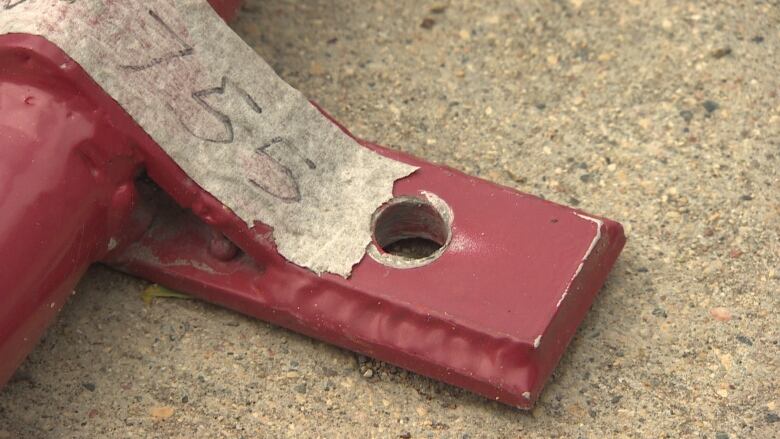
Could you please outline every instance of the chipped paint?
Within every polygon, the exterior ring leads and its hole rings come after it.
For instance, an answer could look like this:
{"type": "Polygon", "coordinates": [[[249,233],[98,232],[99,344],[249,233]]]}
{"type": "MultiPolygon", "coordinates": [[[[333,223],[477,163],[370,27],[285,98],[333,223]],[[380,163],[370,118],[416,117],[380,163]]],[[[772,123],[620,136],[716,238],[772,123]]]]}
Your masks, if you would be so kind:
{"type": "Polygon", "coordinates": [[[537,349],[540,345],[541,340],[542,336],[540,333],[534,340],[534,344],[533,342],[534,349],[537,349]]]}
{"type": "Polygon", "coordinates": [[[572,284],[581,271],[584,266],[584,264],[601,238],[601,229],[603,224],[602,220],[578,213],[574,211],[574,215],[592,222],[596,224],[596,234],[594,238],[591,242],[575,272],[569,282],[569,284],[556,305],[558,309],[567,295],[572,284]]]}

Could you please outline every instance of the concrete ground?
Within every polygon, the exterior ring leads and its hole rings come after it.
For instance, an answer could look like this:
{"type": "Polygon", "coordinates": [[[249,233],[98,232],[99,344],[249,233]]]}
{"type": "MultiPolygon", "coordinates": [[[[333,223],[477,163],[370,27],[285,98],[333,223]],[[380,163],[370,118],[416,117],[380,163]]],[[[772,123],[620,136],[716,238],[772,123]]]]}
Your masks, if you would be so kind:
{"type": "Polygon", "coordinates": [[[147,283],[97,266],[90,271],[52,329],[0,395],[0,438],[133,437],[358,437],[421,438],[544,437],[589,438],[615,437],[780,438],[780,127],[780,10],[777,2],[655,1],[420,1],[311,0],[307,2],[260,0],[248,2],[234,27],[286,79],[362,136],[518,189],[623,222],[630,242],[533,412],[523,412],[255,320],[196,301],[159,298],[149,307],[138,297],[147,283]]]}

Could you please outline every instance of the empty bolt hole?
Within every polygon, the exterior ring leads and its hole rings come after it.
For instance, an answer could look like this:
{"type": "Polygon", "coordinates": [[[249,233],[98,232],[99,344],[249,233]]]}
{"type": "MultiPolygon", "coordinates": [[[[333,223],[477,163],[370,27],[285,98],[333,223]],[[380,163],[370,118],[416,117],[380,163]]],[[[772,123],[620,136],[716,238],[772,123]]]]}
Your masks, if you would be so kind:
{"type": "Polygon", "coordinates": [[[410,260],[416,260],[430,257],[440,250],[447,244],[450,234],[450,226],[436,207],[428,200],[412,197],[397,197],[386,204],[375,214],[373,222],[374,242],[381,252],[410,260]]]}

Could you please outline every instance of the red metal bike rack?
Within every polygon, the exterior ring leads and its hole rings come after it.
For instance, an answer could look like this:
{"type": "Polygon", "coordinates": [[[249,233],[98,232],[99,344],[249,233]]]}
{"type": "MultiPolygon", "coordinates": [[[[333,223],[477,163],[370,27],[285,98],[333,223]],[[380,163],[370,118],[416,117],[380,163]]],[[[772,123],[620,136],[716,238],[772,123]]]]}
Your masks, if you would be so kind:
{"type": "MultiPolygon", "coordinates": [[[[90,264],[101,261],[113,267],[221,305],[519,407],[530,407],[563,353],[626,242],[620,224],[568,208],[362,141],[361,145],[387,157],[420,167],[416,173],[395,183],[394,195],[423,201],[428,192],[445,201],[454,214],[443,251],[435,262],[403,270],[366,255],[347,279],[332,275],[318,276],[281,258],[267,234],[272,230],[258,222],[251,228],[191,180],[168,155],[65,53],[41,37],[26,35],[0,35],[0,338],[0,385],[5,383],[43,333],[90,264]]],[[[234,15],[238,1],[212,2],[224,18],[234,15]]]]}

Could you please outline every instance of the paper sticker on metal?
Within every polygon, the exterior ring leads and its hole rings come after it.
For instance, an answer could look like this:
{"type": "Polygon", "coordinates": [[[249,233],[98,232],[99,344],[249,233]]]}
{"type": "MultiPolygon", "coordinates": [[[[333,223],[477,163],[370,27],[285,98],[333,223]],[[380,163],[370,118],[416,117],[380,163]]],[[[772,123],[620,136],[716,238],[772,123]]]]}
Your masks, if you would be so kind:
{"type": "Polygon", "coordinates": [[[257,220],[271,227],[278,251],[290,261],[319,273],[329,272],[348,277],[352,266],[361,259],[370,240],[369,221],[374,210],[391,197],[392,182],[413,172],[412,167],[382,157],[361,147],[318,113],[302,95],[279,78],[268,65],[225,24],[205,0],[170,0],[153,2],[88,0],[72,2],[57,0],[21,0],[0,7],[0,33],[21,33],[41,35],[57,45],[91,75],[175,161],[197,185],[209,192],[250,225],[257,220]]]}

